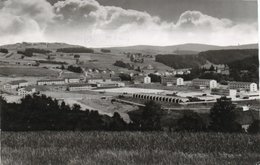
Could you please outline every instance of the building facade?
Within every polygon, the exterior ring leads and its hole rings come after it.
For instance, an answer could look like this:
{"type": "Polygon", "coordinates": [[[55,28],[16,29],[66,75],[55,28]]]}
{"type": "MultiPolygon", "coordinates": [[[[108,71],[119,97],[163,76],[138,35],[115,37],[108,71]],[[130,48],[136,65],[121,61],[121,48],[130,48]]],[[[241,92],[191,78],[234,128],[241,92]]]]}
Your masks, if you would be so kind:
{"type": "Polygon", "coordinates": [[[241,82],[231,81],[233,82],[229,82],[228,85],[230,89],[239,89],[239,90],[243,89],[249,91],[254,92],[258,90],[257,85],[256,83],[248,82],[241,82]]]}
{"type": "Polygon", "coordinates": [[[37,81],[37,85],[64,85],[65,84],[65,80],[63,79],[55,79],[51,80],[41,80],[37,81]]]}
{"type": "Polygon", "coordinates": [[[161,79],[161,83],[164,85],[171,86],[169,84],[180,86],[180,85],[184,85],[184,81],[183,78],[171,76],[162,76],[161,79]]]}
{"type": "Polygon", "coordinates": [[[144,84],[150,84],[151,82],[151,77],[147,76],[145,76],[144,78],[144,82],[143,80],[144,84]]]}
{"type": "Polygon", "coordinates": [[[125,85],[125,83],[121,82],[114,82],[110,81],[112,82],[104,82],[98,83],[96,84],[98,88],[111,88],[124,87],[125,85]]]}
{"type": "Polygon", "coordinates": [[[206,79],[193,79],[192,82],[193,86],[198,87],[202,87],[211,88],[209,89],[217,88],[217,82],[216,80],[206,79]]]}
{"type": "Polygon", "coordinates": [[[23,97],[27,95],[31,95],[35,93],[36,91],[36,89],[35,88],[25,87],[23,88],[19,88],[18,90],[18,94],[19,96],[23,96],[23,97]]]}
{"type": "Polygon", "coordinates": [[[217,88],[211,90],[211,92],[212,95],[217,95],[229,97],[234,98],[236,98],[237,92],[237,90],[233,89],[215,89],[217,88]]]}
{"type": "Polygon", "coordinates": [[[72,84],[74,85],[69,85],[68,88],[69,91],[83,91],[93,89],[91,88],[93,87],[88,84],[72,84]]]}
{"type": "Polygon", "coordinates": [[[170,96],[166,96],[153,94],[133,94],[133,96],[131,97],[139,99],[150,100],[162,102],[175,103],[184,103],[188,101],[189,101],[189,99],[181,97],[170,96]]]}

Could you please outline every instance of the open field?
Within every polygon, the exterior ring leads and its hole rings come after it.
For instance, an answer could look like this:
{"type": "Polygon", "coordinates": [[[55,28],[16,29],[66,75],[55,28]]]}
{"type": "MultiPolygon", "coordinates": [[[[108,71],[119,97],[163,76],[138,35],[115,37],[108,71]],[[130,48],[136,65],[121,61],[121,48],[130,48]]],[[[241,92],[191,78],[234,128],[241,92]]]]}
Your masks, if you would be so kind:
{"type": "Polygon", "coordinates": [[[25,164],[53,164],[57,165],[68,164],[115,164],[168,164],[197,164],[217,165],[215,164],[253,165],[260,160],[260,135],[235,134],[209,133],[177,133],[155,132],[147,132],[143,133],[139,132],[16,132],[2,132],[1,144],[2,148],[2,165],[25,164]]]}
{"type": "Polygon", "coordinates": [[[32,67],[0,67],[0,75],[5,76],[13,76],[17,77],[30,76],[38,77],[51,76],[58,76],[58,72],[52,71],[54,70],[49,70],[44,68],[32,67]]]}

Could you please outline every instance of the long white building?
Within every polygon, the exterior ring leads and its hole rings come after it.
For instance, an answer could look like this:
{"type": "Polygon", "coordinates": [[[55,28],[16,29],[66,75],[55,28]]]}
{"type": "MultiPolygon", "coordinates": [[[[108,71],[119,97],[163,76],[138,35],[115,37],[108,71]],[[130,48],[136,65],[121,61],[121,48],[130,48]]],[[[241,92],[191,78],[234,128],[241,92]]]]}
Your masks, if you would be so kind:
{"type": "Polygon", "coordinates": [[[241,82],[231,81],[233,82],[229,82],[228,85],[230,89],[243,89],[249,91],[254,92],[258,90],[257,85],[256,83],[248,82],[241,82]]]}
{"type": "Polygon", "coordinates": [[[37,85],[64,85],[65,84],[65,80],[63,79],[51,79],[47,80],[41,80],[37,81],[37,85]]]}
{"type": "Polygon", "coordinates": [[[193,79],[192,82],[193,86],[202,87],[202,86],[204,87],[211,88],[209,89],[217,88],[217,81],[212,79],[193,79]]]}

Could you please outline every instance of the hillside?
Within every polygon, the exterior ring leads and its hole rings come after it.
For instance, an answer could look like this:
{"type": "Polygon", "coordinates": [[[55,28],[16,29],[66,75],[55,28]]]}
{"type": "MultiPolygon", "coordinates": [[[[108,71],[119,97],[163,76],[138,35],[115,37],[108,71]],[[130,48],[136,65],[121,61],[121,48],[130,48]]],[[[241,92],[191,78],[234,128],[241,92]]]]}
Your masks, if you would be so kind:
{"type": "Polygon", "coordinates": [[[235,61],[244,59],[245,58],[254,56],[258,56],[258,49],[231,49],[227,50],[211,50],[203,52],[200,52],[198,55],[203,58],[215,64],[227,64],[235,61]]]}
{"type": "Polygon", "coordinates": [[[118,52],[122,51],[127,52],[138,52],[142,53],[159,54],[197,54],[198,52],[212,50],[232,49],[256,49],[258,48],[258,44],[239,45],[237,46],[219,46],[202,44],[191,43],[185,44],[166,46],[158,46],[140,45],[124,47],[112,47],[107,49],[111,49],[114,52],[118,52]],[[182,52],[186,52],[187,53],[184,53],[182,52]],[[177,53],[180,52],[181,52],[181,53],[177,53]]]}
{"type": "Polygon", "coordinates": [[[168,55],[157,55],[156,58],[156,62],[159,62],[171,67],[176,68],[174,69],[189,68],[195,68],[200,66],[206,63],[206,61],[205,59],[200,57],[197,55],[174,55],[170,54],[168,55]]]}
{"type": "Polygon", "coordinates": [[[54,50],[62,48],[69,48],[76,47],[80,47],[82,46],[68,44],[66,43],[51,43],[39,42],[33,43],[25,42],[21,42],[23,43],[18,43],[14,44],[4,45],[0,46],[0,48],[6,48],[4,49],[14,50],[30,48],[41,49],[54,50]]]}
{"type": "MultiPolygon", "coordinates": [[[[190,68],[199,67],[204,64],[208,61],[215,64],[230,64],[233,62],[237,61],[237,63],[243,63],[243,61],[242,60],[247,58],[254,57],[255,57],[256,60],[258,56],[258,49],[238,49],[232,50],[228,49],[230,50],[213,50],[201,52],[197,55],[177,55],[173,54],[159,55],[156,56],[156,61],[164,64],[168,66],[172,67],[176,69],[185,68],[190,68]]],[[[255,61],[258,62],[258,60],[255,61]]]]}

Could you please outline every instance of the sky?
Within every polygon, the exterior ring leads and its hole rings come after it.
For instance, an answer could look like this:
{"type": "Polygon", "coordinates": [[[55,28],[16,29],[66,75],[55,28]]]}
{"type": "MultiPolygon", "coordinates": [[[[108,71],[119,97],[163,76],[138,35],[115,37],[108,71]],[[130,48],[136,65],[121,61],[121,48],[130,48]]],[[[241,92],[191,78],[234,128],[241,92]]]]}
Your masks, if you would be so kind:
{"type": "Polygon", "coordinates": [[[229,45],[248,44],[258,42],[257,7],[257,0],[61,0],[0,0],[0,45],[21,42],[62,42],[81,45],[89,47],[104,47],[119,46],[142,45],[156,45],[160,46],[181,44],[188,43],[197,43],[226,46],[229,45]]]}

